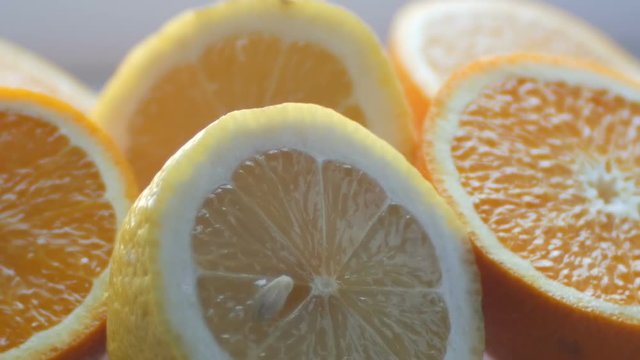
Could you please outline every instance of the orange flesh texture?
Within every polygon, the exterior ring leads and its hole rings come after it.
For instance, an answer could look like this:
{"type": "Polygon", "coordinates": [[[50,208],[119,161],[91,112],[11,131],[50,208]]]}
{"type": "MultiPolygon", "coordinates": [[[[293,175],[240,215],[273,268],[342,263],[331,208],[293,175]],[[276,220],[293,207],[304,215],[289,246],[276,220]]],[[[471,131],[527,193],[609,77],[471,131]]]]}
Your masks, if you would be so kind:
{"type": "Polygon", "coordinates": [[[210,330],[218,343],[235,358],[245,358],[258,354],[267,358],[410,358],[439,359],[443,357],[450,328],[447,308],[438,290],[441,283],[440,266],[430,239],[414,217],[403,207],[392,202],[378,183],[358,168],[333,160],[318,161],[304,152],[290,149],[280,149],[257,155],[240,164],[233,174],[231,183],[214,189],[199,211],[192,233],[194,257],[199,273],[197,282],[201,307],[210,330]],[[257,313],[256,294],[262,287],[283,274],[290,276],[295,283],[281,310],[271,319],[260,319],[257,313]]]}
{"type": "Polygon", "coordinates": [[[459,128],[452,143],[452,153],[462,186],[471,197],[476,210],[482,219],[506,248],[527,261],[548,278],[597,298],[621,305],[640,305],[640,210],[639,206],[640,186],[640,104],[607,90],[572,85],[559,81],[544,81],[523,77],[516,77],[488,87],[469,104],[460,118],[459,128]]]}
{"type": "Polygon", "coordinates": [[[532,287],[528,282],[485,255],[482,249],[475,246],[476,263],[480,272],[482,284],[482,302],[486,339],[486,352],[491,355],[491,359],[501,360],[506,359],[533,360],[546,359],[565,360],[640,359],[640,326],[629,323],[622,319],[610,318],[592,311],[573,308],[539,289],[532,287]]]}
{"type": "Polygon", "coordinates": [[[3,291],[0,302],[0,353],[22,344],[35,334],[55,326],[80,305],[92,288],[93,280],[107,267],[115,233],[115,211],[104,197],[105,187],[97,168],[85,151],[70,143],[69,139],[55,126],[40,119],[27,115],[0,111],[0,211],[0,287],[3,291]]]}
{"type": "Polygon", "coordinates": [[[186,62],[171,69],[156,82],[141,103],[134,111],[128,124],[135,139],[126,146],[125,153],[133,165],[139,185],[146,186],[168,158],[189,139],[212,121],[233,110],[261,107],[286,102],[313,103],[329,107],[362,124],[367,123],[364,114],[353,98],[353,86],[350,76],[339,59],[328,51],[312,43],[300,42],[285,42],[276,36],[256,33],[228,37],[209,46],[191,62],[186,62]]]}

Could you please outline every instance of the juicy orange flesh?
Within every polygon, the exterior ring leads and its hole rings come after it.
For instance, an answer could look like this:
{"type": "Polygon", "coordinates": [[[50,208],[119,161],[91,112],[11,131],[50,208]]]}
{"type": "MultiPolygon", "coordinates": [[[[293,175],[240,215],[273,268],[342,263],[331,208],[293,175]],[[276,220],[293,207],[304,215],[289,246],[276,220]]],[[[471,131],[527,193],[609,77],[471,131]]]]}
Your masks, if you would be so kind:
{"type": "Polygon", "coordinates": [[[463,11],[455,7],[431,17],[423,29],[422,53],[427,63],[443,81],[455,70],[475,59],[485,56],[517,52],[521,51],[580,57],[608,63],[610,59],[594,52],[588,43],[568,34],[552,22],[542,21],[539,16],[532,16],[529,9],[524,8],[519,10],[503,11],[490,7],[474,6],[463,11]],[[451,34],[464,34],[453,39],[451,34]]]}
{"type": "Polygon", "coordinates": [[[450,327],[447,308],[439,291],[441,280],[440,266],[430,239],[416,219],[403,207],[392,202],[377,182],[358,168],[337,161],[327,160],[319,162],[305,152],[289,149],[280,149],[260,154],[245,161],[236,169],[229,184],[216,188],[203,203],[192,232],[194,258],[199,270],[197,284],[203,315],[215,340],[234,358],[250,358],[255,355],[271,358],[350,358],[375,359],[406,358],[443,359],[450,327]],[[257,314],[256,295],[261,288],[283,274],[293,278],[294,286],[282,309],[272,319],[261,319],[257,314]]]}
{"type": "Polygon", "coordinates": [[[626,305],[640,305],[640,211],[640,104],[609,91],[555,81],[542,81],[518,76],[487,88],[469,104],[460,118],[459,129],[454,139],[452,153],[463,187],[472,198],[476,210],[482,219],[510,251],[527,260],[538,270],[551,279],[603,300],[626,305]]]}
{"type": "Polygon", "coordinates": [[[0,222],[0,353],[24,343],[33,335],[57,324],[74,310],[83,300],[92,288],[92,280],[107,267],[115,232],[115,212],[104,198],[105,187],[95,165],[83,150],[71,144],[56,126],[31,116],[0,111],[0,222]]]}
{"type": "Polygon", "coordinates": [[[234,110],[260,107],[287,102],[313,103],[332,108],[360,123],[365,123],[364,114],[353,98],[352,80],[341,61],[328,51],[312,43],[300,42],[284,42],[276,36],[255,33],[239,36],[232,36],[212,44],[191,61],[173,67],[152,86],[140,104],[133,112],[129,121],[130,133],[137,135],[128,143],[125,153],[133,165],[139,184],[145,187],[167,159],[190,138],[207,125],[224,114],[234,110]]]}

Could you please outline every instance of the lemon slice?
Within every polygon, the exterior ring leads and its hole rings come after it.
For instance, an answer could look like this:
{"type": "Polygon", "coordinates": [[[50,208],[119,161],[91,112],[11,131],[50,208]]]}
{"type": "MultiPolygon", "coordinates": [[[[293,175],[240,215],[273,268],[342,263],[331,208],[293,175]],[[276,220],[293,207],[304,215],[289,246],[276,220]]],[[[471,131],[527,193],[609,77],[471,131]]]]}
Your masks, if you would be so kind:
{"type": "Polygon", "coordinates": [[[414,154],[416,139],[412,128],[410,111],[382,47],[371,30],[356,16],[339,7],[320,1],[244,0],[220,2],[216,5],[188,11],[175,18],[132,51],[109,82],[99,100],[94,113],[96,119],[113,136],[132,164],[140,185],[143,189],[171,155],[196,133],[227,112],[289,102],[313,103],[329,107],[362,124],[409,156],[414,154]]]}
{"type": "Polygon", "coordinates": [[[236,111],[223,117],[198,134],[169,160],[129,212],[113,258],[108,326],[108,349],[114,358],[257,359],[410,359],[480,359],[484,345],[479,283],[465,234],[453,214],[432,188],[399,152],[354,122],[329,109],[309,104],[284,104],[260,109],[236,111]]]}

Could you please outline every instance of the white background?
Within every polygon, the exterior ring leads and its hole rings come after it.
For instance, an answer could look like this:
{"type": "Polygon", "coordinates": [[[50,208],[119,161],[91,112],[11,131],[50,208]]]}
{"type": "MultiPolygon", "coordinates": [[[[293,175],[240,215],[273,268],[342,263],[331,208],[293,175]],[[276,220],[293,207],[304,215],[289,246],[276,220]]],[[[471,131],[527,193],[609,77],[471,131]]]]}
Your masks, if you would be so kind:
{"type": "MultiPolygon", "coordinates": [[[[112,72],[128,49],[182,9],[208,4],[213,1],[195,0],[0,0],[0,36],[41,53],[95,87],[99,87],[112,72]]],[[[549,0],[548,2],[568,10],[597,26],[617,40],[630,51],[640,56],[640,0],[549,0]]],[[[408,1],[398,0],[335,0],[335,2],[352,9],[374,28],[381,40],[385,40],[389,22],[396,8],[408,1]]]]}

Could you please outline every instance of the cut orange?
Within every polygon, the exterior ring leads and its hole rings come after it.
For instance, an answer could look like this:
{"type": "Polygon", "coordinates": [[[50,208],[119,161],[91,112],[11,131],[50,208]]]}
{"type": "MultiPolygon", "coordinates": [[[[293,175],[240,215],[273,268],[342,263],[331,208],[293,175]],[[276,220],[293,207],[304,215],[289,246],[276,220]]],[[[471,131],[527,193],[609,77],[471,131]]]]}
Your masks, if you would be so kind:
{"type": "Polygon", "coordinates": [[[498,359],[640,359],[640,150],[640,85],[628,81],[626,77],[602,68],[565,59],[522,54],[476,62],[458,73],[446,84],[434,103],[424,129],[424,152],[428,173],[436,187],[451,203],[472,233],[483,283],[483,304],[486,321],[487,349],[498,359]]]}
{"type": "Polygon", "coordinates": [[[167,163],[135,203],[125,220],[112,261],[108,322],[108,350],[113,359],[425,359],[482,359],[483,337],[479,287],[465,233],[449,209],[432,188],[399,152],[354,122],[329,109],[309,104],[285,104],[260,109],[235,111],[214,122],[179,150],[167,163]]]}
{"type": "Polygon", "coordinates": [[[63,100],[86,113],[90,111],[95,101],[95,94],[89,89],[64,70],[46,60],[34,53],[0,38],[0,87],[20,88],[43,93],[63,100]]]}
{"type": "Polygon", "coordinates": [[[599,30],[579,19],[561,10],[537,1],[485,0],[487,1],[465,0],[443,1],[434,0],[414,2],[404,6],[394,17],[389,38],[391,57],[400,75],[419,127],[423,121],[432,98],[452,73],[460,67],[480,57],[518,52],[534,52],[587,59],[605,64],[627,74],[640,78],[640,66],[634,58],[599,30]]]}
{"type": "Polygon", "coordinates": [[[117,228],[136,193],[131,172],[113,143],[92,123],[77,111],[65,104],[47,96],[23,90],[0,88],[0,358],[33,360],[56,358],[78,359],[104,343],[106,307],[104,301],[109,260],[117,228]]]}
{"type": "Polygon", "coordinates": [[[97,105],[95,117],[113,136],[132,164],[139,183],[145,187],[167,159],[193,135],[220,116],[232,110],[258,107],[290,101],[320,104],[334,109],[365,126],[407,155],[415,152],[415,135],[412,130],[411,116],[400,87],[382,48],[371,31],[360,19],[341,8],[319,1],[293,0],[241,0],[222,2],[213,6],[189,11],[179,16],[132,51],[109,82],[97,105]]]}

